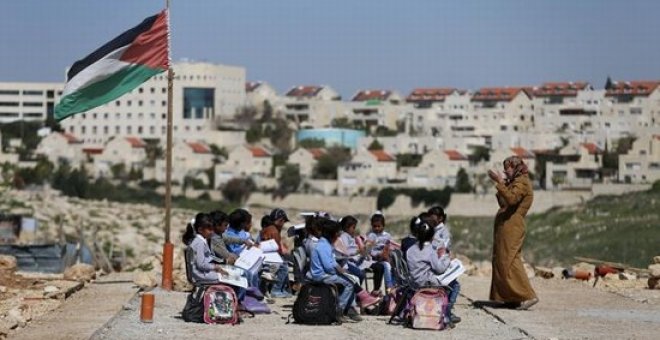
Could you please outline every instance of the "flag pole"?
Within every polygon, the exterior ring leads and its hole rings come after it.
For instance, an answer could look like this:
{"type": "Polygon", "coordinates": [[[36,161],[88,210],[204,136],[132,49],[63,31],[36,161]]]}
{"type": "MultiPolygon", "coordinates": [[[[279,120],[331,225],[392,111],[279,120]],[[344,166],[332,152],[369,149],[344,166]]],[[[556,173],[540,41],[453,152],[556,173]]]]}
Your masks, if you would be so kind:
{"type": "Polygon", "coordinates": [[[173,257],[174,247],[170,240],[171,212],[171,180],[172,158],[172,135],[173,115],[172,111],[173,91],[173,82],[174,74],[172,66],[171,53],[170,24],[170,0],[166,0],[167,21],[168,33],[168,46],[167,95],[167,122],[166,157],[165,218],[165,240],[163,248],[162,288],[168,291],[172,291],[173,257]]]}

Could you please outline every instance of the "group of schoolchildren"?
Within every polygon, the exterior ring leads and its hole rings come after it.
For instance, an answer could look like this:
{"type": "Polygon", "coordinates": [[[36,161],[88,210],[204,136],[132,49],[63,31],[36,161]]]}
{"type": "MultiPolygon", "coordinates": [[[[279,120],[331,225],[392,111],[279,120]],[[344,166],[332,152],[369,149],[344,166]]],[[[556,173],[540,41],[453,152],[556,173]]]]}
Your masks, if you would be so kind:
{"type": "MultiPolygon", "coordinates": [[[[363,238],[357,230],[359,221],[352,215],[336,220],[323,211],[306,215],[304,227],[300,225],[289,228],[288,236],[294,237],[294,249],[304,251],[306,260],[294,284],[289,286],[288,263],[295,260],[281,240],[283,227],[289,219],[283,209],[275,209],[261,219],[261,230],[255,240],[251,235],[252,217],[246,209],[236,209],[228,215],[219,211],[197,214],[188,226],[183,236],[183,242],[192,249],[194,255],[191,261],[193,280],[218,280],[226,273],[218,262],[232,266],[244,250],[258,245],[261,241],[274,240],[284,261],[275,267],[265,263],[255,270],[243,272],[251,288],[256,287],[268,298],[287,298],[305,282],[321,282],[338,288],[338,306],[342,313],[339,321],[349,321],[358,322],[362,319],[357,309],[368,310],[380,305],[384,296],[395,294],[397,284],[389,258],[392,249],[400,249],[409,269],[410,276],[418,287],[441,287],[439,276],[449,267],[450,260],[451,238],[446,222],[446,215],[441,207],[434,207],[410,220],[410,233],[399,245],[385,229],[385,216],[378,211],[370,217],[371,230],[363,238]],[[372,293],[361,287],[366,278],[366,271],[372,271],[374,280],[372,293]],[[385,282],[385,295],[381,294],[381,281],[385,282]]],[[[461,288],[455,279],[449,286],[447,314],[453,324],[460,322],[460,318],[453,314],[452,309],[461,288]]],[[[235,288],[239,300],[245,295],[244,288],[235,288]]]]}

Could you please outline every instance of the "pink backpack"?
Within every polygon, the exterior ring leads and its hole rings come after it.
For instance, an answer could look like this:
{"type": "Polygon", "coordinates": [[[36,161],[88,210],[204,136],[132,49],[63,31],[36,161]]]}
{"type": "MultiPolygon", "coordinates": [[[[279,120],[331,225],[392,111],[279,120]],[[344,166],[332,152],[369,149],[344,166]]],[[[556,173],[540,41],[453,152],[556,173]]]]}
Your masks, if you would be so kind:
{"type": "Polygon", "coordinates": [[[422,288],[416,292],[409,302],[409,324],[411,328],[420,329],[424,329],[441,330],[445,328],[447,324],[446,320],[448,303],[448,296],[444,289],[440,288],[422,288]]]}
{"type": "Polygon", "coordinates": [[[230,286],[219,284],[207,287],[207,288],[204,294],[203,304],[204,312],[204,322],[208,324],[230,324],[234,325],[239,323],[238,300],[234,290],[230,286]]]}

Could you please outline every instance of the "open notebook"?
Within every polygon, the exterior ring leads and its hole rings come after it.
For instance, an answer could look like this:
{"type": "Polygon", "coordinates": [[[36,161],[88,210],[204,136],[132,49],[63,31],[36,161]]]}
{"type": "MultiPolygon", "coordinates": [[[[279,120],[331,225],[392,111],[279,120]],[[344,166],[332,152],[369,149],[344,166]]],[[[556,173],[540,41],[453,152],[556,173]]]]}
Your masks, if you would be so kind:
{"type": "Polygon", "coordinates": [[[465,272],[465,268],[460,260],[454,258],[450,263],[449,267],[445,272],[441,274],[436,276],[439,280],[442,285],[446,286],[456,279],[465,272]]]}

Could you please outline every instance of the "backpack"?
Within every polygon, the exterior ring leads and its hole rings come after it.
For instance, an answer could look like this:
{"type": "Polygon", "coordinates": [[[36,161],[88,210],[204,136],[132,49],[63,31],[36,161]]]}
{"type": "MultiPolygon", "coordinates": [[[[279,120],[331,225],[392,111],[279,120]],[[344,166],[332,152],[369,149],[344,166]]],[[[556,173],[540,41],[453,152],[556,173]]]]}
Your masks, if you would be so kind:
{"type": "Polygon", "coordinates": [[[336,286],[313,282],[304,284],[298,294],[293,306],[292,315],[296,323],[314,325],[327,325],[335,323],[340,324],[341,311],[338,305],[338,296],[336,286]]]}
{"type": "Polygon", "coordinates": [[[192,292],[188,295],[186,303],[182,312],[182,319],[187,322],[204,323],[204,305],[203,300],[205,288],[203,287],[195,287],[192,292]]]}
{"type": "Polygon", "coordinates": [[[422,288],[414,294],[409,303],[408,325],[412,328],[419,329],[443,330],[448,324],[447,319],[448,296],[444,289],[440,288],[422,288]]]}
{"type": "Polygon", "coordinates": [[[233,288],[226,285],[218,284],[216,285],[208,286],[205,291],[203,300],[204,322],[208,324],[230,324],[234,325],[239,323],[238,300],[233,288]]]}

